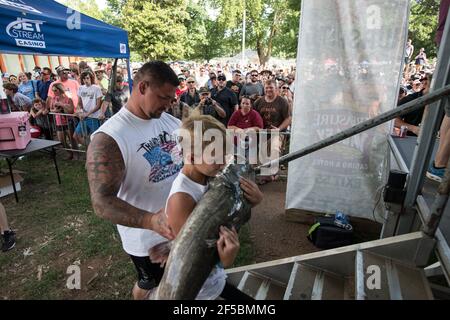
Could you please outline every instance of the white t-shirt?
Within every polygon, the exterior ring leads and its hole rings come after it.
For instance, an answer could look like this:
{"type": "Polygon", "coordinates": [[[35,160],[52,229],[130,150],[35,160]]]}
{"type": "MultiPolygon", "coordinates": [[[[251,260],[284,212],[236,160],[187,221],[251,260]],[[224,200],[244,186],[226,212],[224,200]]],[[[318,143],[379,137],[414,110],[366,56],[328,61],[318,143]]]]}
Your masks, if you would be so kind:
{"type": "MultiPolygon", "coordinates": [[[[82,102],[83,108],[85,112],[89,112],[94,109],[95,109],[97,101],[97,99],[102,97],[103,95],[101,89],[98,85],[90,85],[89,87],[85,85],[82,85],[78,90],[77,94],[79,98],[82,102]]],[[[93,118],[97,118],[100,114],[101,110],[100,109],[94,113],[89,116],[93,118]]]]}
{"type": "MultiPolygon", "coordinates": [[[[206,280],[198,294],[195,300],[212,300],[217,299],[222,292],[225,286],[227,277],[223,267],[215,266],[206,280]]],[[[185,193],[191,196],[196,203],[200,200],[207,189],[207,186],[199,184],[192,180],[181,172],[180,172],[177,177],[173,182],[167,202],[173,194],[178,193],[185,193]]]]}
{"type": "MultiPolygon", "coordinates": [[[[125,106],[110,119],[103,124],[94,134],[102,132],[112,137],[119,146],[125,165],[125,176],[117,196],[131,205],[143,210],[155,213],[165,206],[170,190],[173,181],[182,167],[182,159],[180,149],[176,147],[176,141],[173,134],[181,125],[181,121],[164,112],[159,119],[144,120],[131,113],[125,106]]],[[[150,230],[117,225],[125,252],[133,256],[144,257],[148,256],[148,250],[152,247],[167,240],[155,232],[150,230]]]]}

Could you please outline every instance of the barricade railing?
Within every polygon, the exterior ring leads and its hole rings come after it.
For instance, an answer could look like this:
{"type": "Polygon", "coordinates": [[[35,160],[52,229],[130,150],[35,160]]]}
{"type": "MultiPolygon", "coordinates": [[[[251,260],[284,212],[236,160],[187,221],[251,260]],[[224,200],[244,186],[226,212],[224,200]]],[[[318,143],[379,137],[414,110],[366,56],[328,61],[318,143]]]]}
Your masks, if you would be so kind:
{"type": "Polygon", "coordinates": [[[85,153],[90,142],[90,135],[108,119],[100,119],[89,117],[81,119],[79,114],[56,113],[51,112],[47,114],[46,121],[50,130],[53,139],[58,140],[62,143],[62,147],[60,148],[71,152],[85,153]]]}

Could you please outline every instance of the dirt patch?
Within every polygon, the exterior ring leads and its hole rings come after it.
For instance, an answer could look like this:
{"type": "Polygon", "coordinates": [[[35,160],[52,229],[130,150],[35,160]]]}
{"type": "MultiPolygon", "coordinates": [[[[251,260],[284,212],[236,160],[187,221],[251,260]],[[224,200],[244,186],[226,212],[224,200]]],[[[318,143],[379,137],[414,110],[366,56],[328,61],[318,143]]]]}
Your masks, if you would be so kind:
{"type": "Polygon", "coordinates": [[[306,237],[309,227],[308,225],[286,221],[284,214],[285,210],[286,181],[277,181],[259,187],[264,194],[264,198],[261,204],[252,211],[253,213],[250,222],[250,227],[251,239],[253,243],[256,262],[261,262],[284,258],[317,251],[318,249],[313,246],[306,237]]]}
{"type": "MultiPolygon", "coordinates": [[[[260,187],[264,194],[264,198],[261,204],[253,210],[252,217],[250,221],[250,235],[253,245],[255,262],[261,262],[273,260],[320,251],[306,237],[309,229],[314,220],[313,216],[305,220],[309,223],[301,223],[290,221],[285,213],[286,181],[276,181],[260,187]]],[[[378,239],[382,225],[365,219],[352,219],[352,223],[355,231],[354,238],[355,243],[378,239]]]]}

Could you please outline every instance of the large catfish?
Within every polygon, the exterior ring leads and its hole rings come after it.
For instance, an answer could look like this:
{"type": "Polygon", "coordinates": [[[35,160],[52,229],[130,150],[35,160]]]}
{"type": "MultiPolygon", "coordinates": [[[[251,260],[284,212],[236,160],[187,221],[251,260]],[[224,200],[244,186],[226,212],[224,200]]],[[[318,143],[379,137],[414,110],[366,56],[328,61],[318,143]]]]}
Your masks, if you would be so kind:
{"type": "Polygon", "coordinates": [[[186,299],[191,300],[195,299],[205,281],[214,267],[219,261],[217,250],[215,245],[219,235],[219,226],[234,226],[237,230],[249,220],[251,205],[244,197],[239,185],[239,177],[243,176],[254,180],[254,170],[247,164],[230,164],[216,177],[210,183],[207,191],[198,203],[177,236],[172,245],[163,277],[156,292],[150,298],[164,300],[175,299],[179,300],[186,299]]]}

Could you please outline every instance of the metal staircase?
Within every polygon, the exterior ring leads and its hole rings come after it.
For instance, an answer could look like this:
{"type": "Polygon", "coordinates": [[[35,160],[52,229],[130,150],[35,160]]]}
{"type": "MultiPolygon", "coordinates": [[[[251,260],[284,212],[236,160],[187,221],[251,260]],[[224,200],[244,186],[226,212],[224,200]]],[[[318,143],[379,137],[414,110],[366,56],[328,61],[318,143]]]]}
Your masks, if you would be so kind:
{"type": "Polygon", "coordinates": [[[428,237],[421,232],[417,232],[408,234],[304,255],[227,270],[228,280],[240,290],[258,300],[402,300],[433,299],[433,295],[423,268],[426,264],[422,255],[435,245],[435,240],[428,237]]]}
{"type": "MultiPolygon", "coordinates": [[[[440,297],[450,299],[450,206],[450,173],[448,172],[438,188],[434,187],[432,198],[427,198],[425,174],[430,163],[445,104],[449,104],[450,74],[450,10],[438,53],[438,61],[429,94],[365,121],[303,149],[293,152],[263,166],[285,163],[304,156],[383,123],[412,110],[428,105],[428,112],[422,124],[421,132],[409,155],[400,152],[404,144],[389,138],[390,150],[388,157],[390,168],[404,173],[407,177],[404,189],[404,198],[394,202],[386,203],[385,220],[380,240],[372,241],[335,249],[241,267],[227,270],[228,281],[244,292],[258,300],[280,299],[289,300],[384,300],[433,299],[433,293],[439,293],[440,297]],[[440,285],[430,282],[426,275],[445,277],[447,283],[440,285]],[[437,260],[432,266],[427,266],[433,253],[437,260]]],[[[446,167],[449,171],[450,159],[446,167]]]]}

